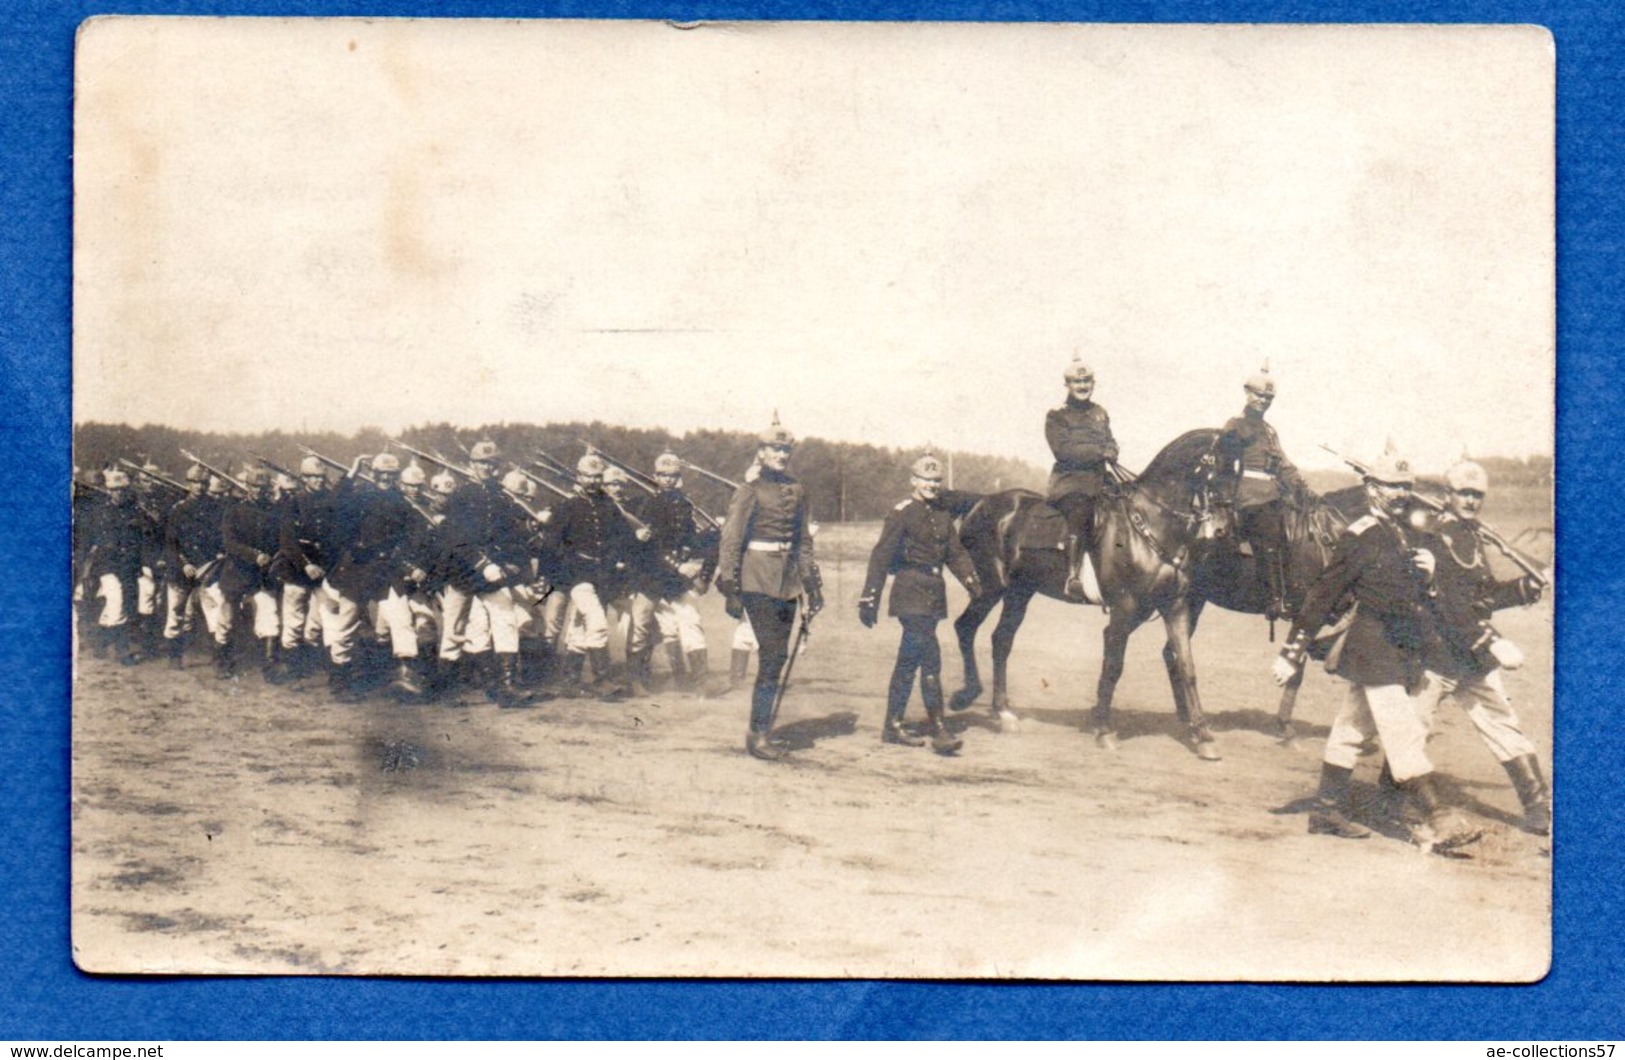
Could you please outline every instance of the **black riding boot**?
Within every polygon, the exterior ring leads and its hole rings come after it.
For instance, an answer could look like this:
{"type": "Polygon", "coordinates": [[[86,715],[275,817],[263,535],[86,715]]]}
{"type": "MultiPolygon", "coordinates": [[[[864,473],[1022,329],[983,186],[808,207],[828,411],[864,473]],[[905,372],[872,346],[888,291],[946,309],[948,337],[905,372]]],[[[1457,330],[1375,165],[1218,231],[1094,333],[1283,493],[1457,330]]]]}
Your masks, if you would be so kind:
{"type": "Polygon", "coordinates": [[[215,642],[214,655],[215,674],[218,679],[230,679],[236,677],[236,664],[234,647],[229,639],[225,644],[215,642]]]}
{"type": "Polygon", "coordinates": [[[274,637],[260,638],[261,644],[261,667],[262,677],[269,683],[275,683],[280,666],[280,645],[278,639],[274,637]]]}
{"type": "Polygon", "coordinates": [[[609,649],[605,648],[589,649],[587,656],[594,677],[591,692],[606,701],[615,701],[626,697],[626,689],[624,683],[615,678],[609,649]]]}
{"type": "Polygon", "coordinates": [[[583,675],[585,656],[579,652],[569,651],[564,655],[560,664],[558,694],[568,698],[580,698],[586,694],[583,684],[583,675]]]}
{"type": "Polygon", "coordinates": [[[624,687],[627,693],[635,697],[644,698],[650,695],[650,648],[644,648],[628,656],[626,664],[626,678],[624,687]]]}
{"type": "Polygon", "coordinates": [[[1076,602],[1086,602],[1082,580],[1082,565],[1085,549],[1081,535],[1074,532],[1068,532],[1065,538],[1065,559],[1067,575],[1064,592],[1067,599],[1076,602]]]}
{"type": "Polygon", "coordinates": [[[173,670],[181,670],[184,666],[183,656],[184,652],[184,636],[182,635],[166,640],[165,644],[168,661],[168,667],[173,670]]]}
{"type": "Polygon", "coordinates": [[[778,686],[776,682],[757,682],[753,690],[750,726],[746,742],[747,751],[753,756],[765,760],[777,760],[784,757],[786,751],[784,740],[772,736],[773,708],[778,686]]]}
{"type": "Polygon", "coordinates": [[[1285,576],[1282,554],[1277,548],[1254,541],[1253,545],[1256,561],[1266,587],[1267,595],[1264,614],[1268,621],[1289,617],[1285,596],[1285,576]]]}
{"type": "Polygon", "coordinates": [[[1308,817],[1308,830],[1310,834],[1325,834],[1347,839],[1363,839],[1369,837],[1371,830],[1351,819],[1352,803],[1350,792],[1352,769],[1323,762],[1319,789],[1314,808],[1308,817]]]}
{"type": "Polygon", "coordinates": [[[501,708],[519,708],[530,705],[530,697],[518,685],[518,655],[505,653],[494,656],[495,683],[490,696],[501,708]]]}
{"type": "Polygon", "coordinates": [[[119,664],[127,666],[135,665],[141,661],[141,657],[132,642],[130,629],[128,625],[115,627],[111,630],[112,656],[119,664]]]}
{"type": "Polygon", "coordinates": [[[894,669],[888,687],[886,715],[882,731],[882,743],[897,744],[914,747],[924,746],[926,741],[922,738],[909,734],[902,726],[912,689],[914,673],[912,669],[906,670],[900,665],[894,669]]]}
{"type": "Polygon", "coordinates": [[[1527,754],[1503,763],[1523,806],[1525,813],[1525,827],[1532,833],[1538,835],[1549,835],[1551,827],[1551,800],[1549,788],[1543,776],[1538,757],[1533,754],[1527,754]]]}
{"type": "Polygon", "coordinates": [[[734,649],[731,654],[728,688],[730,692],[744,683],[748,675],[751,652],[747,650],[734,649]]]}
{"type": "Polygon", "coordinates": [[[417,669],[416,659],[411,658],[397,658],[395,671],[391,684],[391,690],[401,697],[412,699],[421,698],[424,693],[424,687],[417,669]]]}
{"type": "Polygon", "coordinates": [[[1424,821],[1412,829],[1412,838],[1418,845],[1437,853],[1448,853],[1477,841],[1483,832],[1474,828],[1444,804],[1438,792],[1434,777],[1430,772],[1400,783],[1400,787],[1411,794],[1424,821]]]}
{"type": "Polygon", "coordinates": [[[963,739],[949,732],[945,721],[943,693],[939,674],[922,674],[920,680],[922,696],[931,723],[933,751],[945,755],[956,753],[963,745],[963,739]]]}

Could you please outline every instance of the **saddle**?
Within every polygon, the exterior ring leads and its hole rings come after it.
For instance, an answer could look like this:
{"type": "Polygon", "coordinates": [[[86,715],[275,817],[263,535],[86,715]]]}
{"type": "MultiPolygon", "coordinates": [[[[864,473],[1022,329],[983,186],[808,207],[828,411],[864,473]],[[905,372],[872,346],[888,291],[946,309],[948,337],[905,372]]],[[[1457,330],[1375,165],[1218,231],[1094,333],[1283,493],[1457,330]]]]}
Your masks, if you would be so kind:
{"type": "MultiPolygon", "coordinates": [[[[1016,567],[1024,553],[1051,553],[1064,563],[1065,539],[1068,529],[1064,514],[1035,496],[1028,498],[1022,498],[1013,516],[1025,515],[1013,544],[1011,567],[1016,567]]],[[[1103,599],[1092,557],[1085,552],[1080,575],[1087,603],[1102,604],[1103,599]]]]}

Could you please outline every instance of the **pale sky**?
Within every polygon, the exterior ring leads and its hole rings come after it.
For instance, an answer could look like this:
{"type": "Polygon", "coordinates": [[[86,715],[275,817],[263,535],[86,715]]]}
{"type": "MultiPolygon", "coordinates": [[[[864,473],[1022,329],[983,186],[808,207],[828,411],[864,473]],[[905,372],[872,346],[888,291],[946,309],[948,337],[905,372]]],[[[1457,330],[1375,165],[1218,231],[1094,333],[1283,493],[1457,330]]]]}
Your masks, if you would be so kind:
{"type": "Polygon", "coordinates": [[[96,19],[80,35],[76,117],[75,418],[239,431],[583,419],[671,429],[760,430],[776,408],[797,434],[886,445],[934,444],[1048,463],[1041,426],[1074,351],[1092,362],[1128,466],[1141,467],[1167,439],[1239,413],[1242,382],[1267,356],[1280,390],[1270,418],[1300,466],[1332,466],[1320,441],[1371,457],[1390,436],[1427,471],[1474,454],[1551,453],[1554,352],[1552,49],[1545,31],[1527,27],[1202,27],[729,24],[684,31],[654,23],[96,19]]]}

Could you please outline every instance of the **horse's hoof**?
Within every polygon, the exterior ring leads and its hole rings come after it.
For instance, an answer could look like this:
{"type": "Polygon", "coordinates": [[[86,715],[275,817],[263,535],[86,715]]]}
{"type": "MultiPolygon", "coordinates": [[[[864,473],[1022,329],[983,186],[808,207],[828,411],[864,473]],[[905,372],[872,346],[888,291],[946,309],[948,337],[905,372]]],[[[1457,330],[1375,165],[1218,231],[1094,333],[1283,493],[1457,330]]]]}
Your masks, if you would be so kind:
{"type": "Polygon", "coordinates": [[[1116,733],[1111,731],[1101,731],[1096,733],[1096,741],[1098,748],[1115,753],[1119,750],[1119,742],[1116,733]]]}
{"type": "Polygon", "coordinates": [[[1211,738],[1197,740],[1195,751],[1198,758],[1204,761],[1220,761],[1222,757],[1218,750],[1217,743],[1211,738]]]}

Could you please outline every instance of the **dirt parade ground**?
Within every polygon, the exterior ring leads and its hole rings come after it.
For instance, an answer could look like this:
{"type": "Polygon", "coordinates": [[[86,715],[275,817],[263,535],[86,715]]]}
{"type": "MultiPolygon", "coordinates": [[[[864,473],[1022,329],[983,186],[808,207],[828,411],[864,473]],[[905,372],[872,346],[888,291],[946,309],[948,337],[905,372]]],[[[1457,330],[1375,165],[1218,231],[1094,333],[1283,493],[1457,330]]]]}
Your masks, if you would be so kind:
{"type": "MultiPolygon", "coordinates": [[[[1345,687],[1315,667],[1298,701],[1299,739],[1279,742],[1265,621],[1209,609],[1195,640],[1202,692],[1224,760],[1204,763],[1181,738],[1160,656],[1160,622],[1135,634],[1118,696],[1121,750],[1103,751],[1083,730],[1099,670],[1102,612],[1037,600],[1015,647],[1010,687],[1020,726],[999,732],[983,701],[954,719],[966,740],[956,757],[879,742],[884,690],[899,636],[895,621],[865,631],[854,616],[872,526],[828,528],[819,540],[830,607],[817,621],[779,719],[795,750],[780,764],[745,755],[746,689],[709,699],[668,691],[620,703],[552,699],[525,710],[502,710],[471,693],[450,704],[406,706],[379,696],[351,706],[331,702],[321,677],[270,687],[254,672],[219,681],[199,650],[182,671],[81,657],[75,685],[73,764],[73,941],[78,964],[91,971],[308,974],[1041,978],[1538,980],[1550,955],[1551,841],[1522,831],[1517,795],[1458,707],[1447,703],[1430,750],[1449,794],[1486,833],[1463,860],[1424,854],[1393,827],[1363,842],[1308,835],[1302,813],[1271,813],[1314,791],[1322,742],[1345,687]]],[[[1497,616],[1530,660],[1506,682],[1543,760],[1550,761],[1552,709],[1551,604],[1497,616]]],[[[714,592],[704,599],[713,668],[726,671],[729,623],[714,592]]],[[[961,669],[944,623],[945,686],[957,688],[961,669]]],[[[1373,754],[1355,774],[1369,799],[1381,759],[1373,754]]],[[[977,647],[989,672],[988,626],[977,647]]]]}

